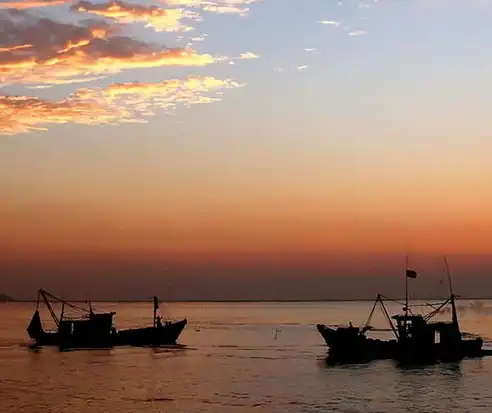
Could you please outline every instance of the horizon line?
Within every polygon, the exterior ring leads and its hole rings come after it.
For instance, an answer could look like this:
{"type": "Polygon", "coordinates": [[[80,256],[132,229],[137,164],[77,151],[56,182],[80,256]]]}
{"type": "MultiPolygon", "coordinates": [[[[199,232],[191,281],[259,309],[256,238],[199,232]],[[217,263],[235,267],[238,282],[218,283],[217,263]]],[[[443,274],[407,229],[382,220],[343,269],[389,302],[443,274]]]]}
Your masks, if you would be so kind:
{"type": "MultiPolygon", "coordinates": [[[[376,300],[376,298],[360,298],[358,299],[236,299],[224,299],[220,300],[216,299],[211,299],[165,300],[159,300],[160,303],[244,303],[311,303],[334,302],[372,302],[376,300]]],[[[152,300],[137,299],[119,300],[72,300],[63,299],[65,301],[75,303],[87,303],[89,302],[96,303],[152,303],[152,300]]],[[[36,303],[38,300],[30,299],[13,299],[4,301],[0,301],[0,303],[36,303]]],[[[492,300],[492,297],[464,297],[458,295],[455,297],[457,301],[464,300],[492,300]]],[[[411,301],[444,300],[444,297],[425,297],[408,300],[411,301]]],[[[397,301],[404,300],[406,297],[393,298],[387,297],[391,300],[397,301]]]]}

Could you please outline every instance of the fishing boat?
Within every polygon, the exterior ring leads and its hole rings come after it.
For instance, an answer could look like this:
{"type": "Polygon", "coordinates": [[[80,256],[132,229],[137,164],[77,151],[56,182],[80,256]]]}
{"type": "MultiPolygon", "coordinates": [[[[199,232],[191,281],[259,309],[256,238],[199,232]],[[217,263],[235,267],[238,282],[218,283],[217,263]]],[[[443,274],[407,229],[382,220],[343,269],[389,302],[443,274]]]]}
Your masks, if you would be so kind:
{"type": "Polygon", "coordinates": [[[484,339],[475,335],[461,332],[456,309],[456,297],[453,292],[449,268],[445,259],[450,289],[450,296],[445,301],[426,305],[432,309],[427,314],[418,313],[409,306],[408,295],[408,279],[417,278],[417,272],[407,268],[405,276],[406,280],[406,296],[403,311],[390,317],[389,313],[385,305],[385,301],[391,301],[400,304],[400,302],[378,294],[367,321],[362,327],[346,326],[335,327],[317,323],[317,329],[329,348],[329,357],[332,362],[364,362],[383,359],[391,359],[407,363],[424,363],[442,361],[455,361],[471,357],[480,357],[490,353],[482,349],[484,339]],[[393,339],[386,340],[368,337],[368,333],[377,330],[370,325],[372,317],[378,304],[389,325],[389,331],[393,333],[393,339]],[[433,321],[438,314],[443,314],[442,309],[451,306],[451,321],[433,321]]]}
{"type": "Polygon", "coordinates": [[[175,344],[187,323],[186,319],[178,321],[162,321],[162,317],[157,314],[159,303],[157,297],[154,297],[154,321],[152,326],[119,330],[114,327],[113,320],[116,312],[95,313],[90,302],[87,309],[61,299],[44,290],[40,289],[38,295],[36,309],[27,329],[28,335],[34,342],[34,346],[56,346],[63,349],[74,348],[101,348],[117,346],[154,346],[175,344]],[[40,314],[40,306],[42,300],[46,306],[56,326],[56,330],[50,331],[45,330],[42,324],[40,314]],[[61,304],[61,312],[58,317],[50,302],[50,299],[61,304]],[[72,311],[75,315],[67,315],[67,309],[72,311]]]}

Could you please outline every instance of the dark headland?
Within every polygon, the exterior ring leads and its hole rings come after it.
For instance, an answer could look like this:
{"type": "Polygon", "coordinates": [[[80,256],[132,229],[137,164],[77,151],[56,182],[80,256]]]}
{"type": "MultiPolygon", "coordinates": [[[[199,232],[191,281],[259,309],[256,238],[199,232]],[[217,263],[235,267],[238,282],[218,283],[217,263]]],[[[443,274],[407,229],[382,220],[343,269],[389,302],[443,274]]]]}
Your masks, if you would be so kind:
{"type": "Polygon", "coordinates": [[[16,301],[13,298],[5,294],[0,293],[0,302],[11,302],[16,301]]]}

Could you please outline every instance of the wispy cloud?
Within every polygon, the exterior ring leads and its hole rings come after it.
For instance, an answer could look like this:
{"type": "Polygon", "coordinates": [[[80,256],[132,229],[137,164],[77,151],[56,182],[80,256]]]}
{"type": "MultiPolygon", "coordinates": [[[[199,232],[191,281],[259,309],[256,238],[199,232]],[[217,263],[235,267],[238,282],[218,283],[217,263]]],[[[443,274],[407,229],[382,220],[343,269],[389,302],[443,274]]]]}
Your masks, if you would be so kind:
{"type": "Polygon", "coordinates": [[[187,106],[212,102],[221,99],[216,96],[207,96],[208,93],[241,86],[240,84],[231,80],[220,80],[213,77],[191,77],[183,80],[169,80],[156,83],[122,83],[114,84],[104,89],[81,89],[65,99],[58,101],[52,101],[31,97],[4,96],[0,97],[0,134],[9,135],[40,130],[44,130],[46,125],[53,124],[73,123],[90,125],[107,124],[115,124],[129,122],[143,122],[145,118],[154,115],[153,111],[158,108],[166,110],[172,109],[179,105],[187,106]]]}
{"type": "Polygon", "coordinates": [[[21,50],[33,47],[33,45],[31,44],[23,44],[21,45],[10,46],[4,47],[0,47],[0,53],[11,52],[18,50],[21,50]]]}
{"type": "Polygon", "coordinates": [[[190,41],[195,42],[204,41],[208,35],[206,34],[202,34],[204,35],[193,37],[191,38],[190,41]]]}
{"type": "Polygon", "coordinates": [[[316,48],[304,48],[304,51],[309,52],[313,52],[317,50],[316,48]]]}
{"type": "Polygon", "coordinates": [[[56,102],[51,102],[34,97],[14,96],[0,96],[0,134],[9,135],[25,132],[28,132],[45,129],[40,125],[51,124],[58,124],[70,122],[88,124],[107,123],[115,119],[116,114],[112,111],[93,103],[86,102],[72,98],[56,102]]]}
{"type": "Polygon", "coordinates": [[[300,65],[295,68],[300,71],[307,69],[309,67],[306,65],[300,65]]]}
{"type": "Polygon", "coordinates": [[[23,9],[43,7],[60,5],[71,2],[71,0],[30,0],[6,1],[0,0],[0,9],[23,9]]]}
{"type": "Polygon", "coordinates": [[[93,3],[89,1],[83,0],[72,5],[71,9],[75,11],[90,13],[99,16],[116,20],[122,23],[145,22],[147,27],[151,27],[158,31],[168,31],[172,32],[179,31],[188,31],[194,29],[190,26],[182,23],[182,20],[186,18],[196,19],[200,16],[196,13],[179,8],[170,9],[166,9],[155,6],[146,6],[128,3],[123,1],[113,0],[103,3],[93,3]]]}
{"type": "Polygon", "coordinates": [[[360,30],[358,31],[352,31],[347,34],[350,36],[361,36],[366,35],[366,31],[360,30]]]}
{"type": "Polygon", "coordinates": [[[217,60],[209,54],[197,54],[194,50],[182,49],[170,49],[151,45],[126,37],[112,35],[114,31],[111,25],[92,23],[86,26],[59,23],[49,19],[27,19],[23,21],[22,17],[31,17],[22,12],[15,12],[15,19],[0,19],[0,31],[10,34],[0,39],[0,47],[6,51],[0,53],[0,83],[4,84],[17,82],[28,83],[46,83],[117,72],[127,69],[172,66],[205,66],[213,63],[217,60]]]}
{"type": "Polygon", "coordinates": [[[340,26],[340,22],[335,21],[331,20],[322,20],[317,22],[319,23],[319,24],[335,26],[337,27],[340,26]]]}
{"type": "Polygon", "coordinates": [[[236,14],[246,16],[249,12],[249,5],[263,1],[264,0],[161,0],[166,4],[172,6],[182,6],[199,8],[207,12],[226,14],[236,14]]]}
{"type": "Polygon", "coordinates": [[[246,60],[251,59],[256,59],[260,57],[256,54],[251,52],[246,52],[241,54],[240,55],[238,59],[246,60]]]}
{"type": "Polygon", "coordinates": [[[70,84],[85,83],[103,79],[107,76],[95,76],[91,77],[89,76],[84,77],[69,79],[51,80],[49,84],[42,84],[27,86],[28,89],[45,89],[50,88],[57,85],[65,85],[70,84]]]}

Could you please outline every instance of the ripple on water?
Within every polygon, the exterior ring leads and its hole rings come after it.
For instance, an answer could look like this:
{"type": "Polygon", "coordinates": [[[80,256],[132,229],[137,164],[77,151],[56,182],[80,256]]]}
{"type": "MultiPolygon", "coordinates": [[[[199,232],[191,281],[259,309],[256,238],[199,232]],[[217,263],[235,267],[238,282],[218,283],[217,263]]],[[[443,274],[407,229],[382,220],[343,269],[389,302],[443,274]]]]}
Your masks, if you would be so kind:
{"type": "MultiPolygon", "coordinates": [[[[350,412],[389,412],[393,413],[426,412],[439,413],[492,412],[492,359],[468,360],[459,363],[418,368],[404,368],[386,361],[353,366],[326,366],[327,351],[312,321],[328,319],[356,319],[361,303],[330,305],[296,304],[294,312],[289,305],[254,305],[254,311],[243,305],[238,309],[232,304],[218,306],[211,310],[209,304],[196,307],[194,324],[201,327],[200,333],[186,328],[180,341],[185,345],[168,348],[120,348],[112,350],[61,352],[52,349],[28,350],[25,344],[25,326],[8,324],[9,314],[0,314],[0,360],[2,375],[0,383],[0,412],[45,413],[127,413],[144,412],[205,413],[254,412],[267,413],[350,412]],[[226,322],[208,327],[218,319],[228,319],[234,310],[242,319],[232,327],[226,322]],[[282,329],[275,341],[273,330],[278,327],[282,329]],[[268,320],[258,323],[260,316],[268,320]],[[7,329],[8,338],[1,335],[7,329]]],[[[140,321],[131,318],[135,308],[125,303],[118,312],[128,315],[128,322],[136,325],[140,321]]]]}

